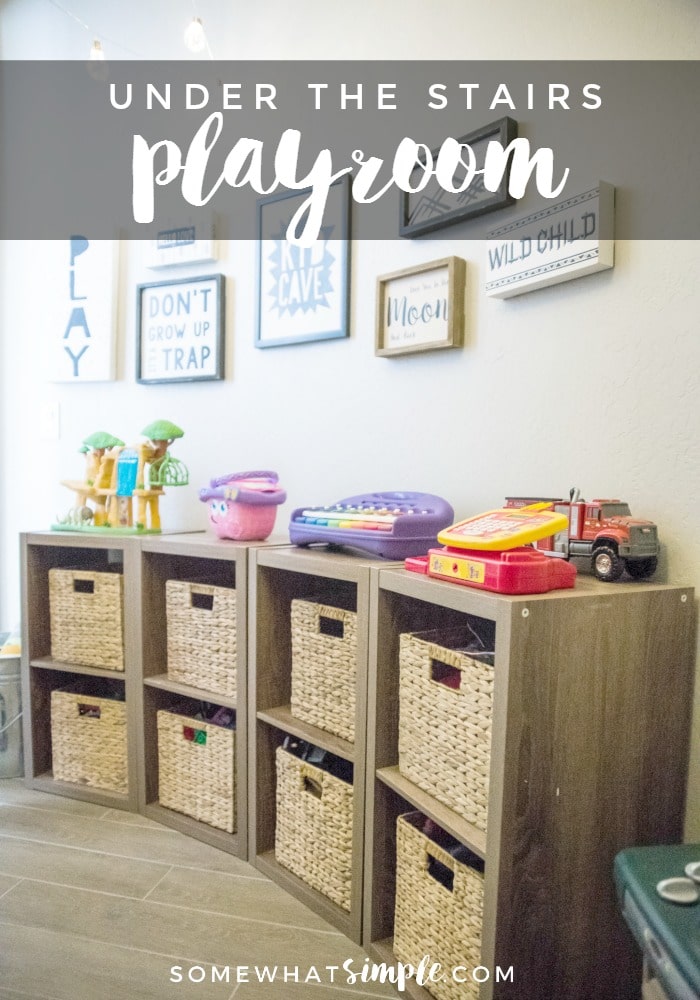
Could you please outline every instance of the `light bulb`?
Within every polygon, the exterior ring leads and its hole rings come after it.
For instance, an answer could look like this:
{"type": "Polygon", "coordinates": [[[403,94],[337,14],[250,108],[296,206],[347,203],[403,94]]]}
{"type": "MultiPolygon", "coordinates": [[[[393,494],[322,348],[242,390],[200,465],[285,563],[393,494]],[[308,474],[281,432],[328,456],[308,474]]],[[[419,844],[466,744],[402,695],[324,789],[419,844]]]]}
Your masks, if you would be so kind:
{"type": "Polygon", "coordinates": [[[202,20],[198,17],[194,17],[187,27],[184,33],[184,40],[187,47],[191,52],[196,53],[203,51],[206,46],[206,40],[202,20]]]}
{"type": "Polygon", "coordinates": [[[101,44],[99,40],[95,39],[92,44],[89,57],[91,61],[97,61],[105,59],[104,51],[101,44]]]}

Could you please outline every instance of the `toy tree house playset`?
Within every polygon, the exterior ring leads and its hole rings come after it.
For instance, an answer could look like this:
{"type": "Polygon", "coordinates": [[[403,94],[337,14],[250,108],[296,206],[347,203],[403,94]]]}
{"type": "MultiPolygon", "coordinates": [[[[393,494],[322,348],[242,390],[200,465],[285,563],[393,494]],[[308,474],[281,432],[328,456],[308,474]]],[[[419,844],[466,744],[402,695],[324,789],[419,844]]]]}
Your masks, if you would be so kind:
{"type": "Polygon", "coordinates": [[[165,486],[183,486],[188,484],[188,473],[184,464],[169,453],[170,446],[185,433],[171,421],[159,420],[145,427],[141,433],[145,440],[127,448],[121,440],[106,432],[95,432],[84,440],[81,451],[86,456],[85,480],[63,480],[62,484],[75,493],[74,507],[54,526],[56,530],[83,531],[111,531],[124,534],[151,532],[159,532],[161,528],[159,505],[165,486]]]}

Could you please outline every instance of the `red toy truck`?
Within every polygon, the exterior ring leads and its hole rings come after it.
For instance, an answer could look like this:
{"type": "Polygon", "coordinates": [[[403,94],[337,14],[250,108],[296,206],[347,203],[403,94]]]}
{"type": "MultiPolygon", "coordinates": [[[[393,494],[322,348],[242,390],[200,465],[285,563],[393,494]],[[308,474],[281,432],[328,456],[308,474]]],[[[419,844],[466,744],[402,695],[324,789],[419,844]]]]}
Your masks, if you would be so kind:
{"type": "Polygon", "coordinates": [[[657,567],[659,547],[656,525],[652,522],[633,518],[627,503],[611,499],[579,500],[579,491],[573,489],[569,501],[560,499],[511,497],[506,498],[506,507],[515,508],[536,502],[548,502],[553,510],[565,514],[569,522],[568,529],[534,543],[535,547],[551,556],[568,559],[572,556],[590,556],[592,569],[598,579],[609,582],[619,579],[625,569],[633,579],[645,579],[653,575],[657,567]]]}

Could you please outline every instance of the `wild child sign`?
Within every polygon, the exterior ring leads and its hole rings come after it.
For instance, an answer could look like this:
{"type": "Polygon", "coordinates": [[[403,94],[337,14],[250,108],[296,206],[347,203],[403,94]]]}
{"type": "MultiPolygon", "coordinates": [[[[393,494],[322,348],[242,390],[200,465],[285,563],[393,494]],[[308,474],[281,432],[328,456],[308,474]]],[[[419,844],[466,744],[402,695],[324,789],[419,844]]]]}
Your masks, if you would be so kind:
{"type": "Polygon", "coordinates": [[[487,239],[487,266],[486,293],[493,297],[508,298],[548,285],[557,283],[612,267],[614,262],[613,220],[614,206],[614,190],[611,185],[601,182],[594,188],[556,203],[543,210],[493,230],[487,239]]]}

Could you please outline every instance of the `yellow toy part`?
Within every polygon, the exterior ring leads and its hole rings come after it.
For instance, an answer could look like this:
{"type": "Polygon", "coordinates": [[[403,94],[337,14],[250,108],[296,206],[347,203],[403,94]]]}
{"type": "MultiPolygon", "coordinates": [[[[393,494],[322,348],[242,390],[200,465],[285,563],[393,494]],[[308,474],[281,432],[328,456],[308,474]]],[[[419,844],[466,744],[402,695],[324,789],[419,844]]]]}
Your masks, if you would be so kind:
{"type": "Polygon", "coordinates": [[[459,522],[438,534],[438,541],[443,545],[459,549],[488,550],[502,551],[525,545],[564,530],[568,527],[568,520],[565,515],[547,509],[549,503],[538,503],[516,509],[502,508],[485,512],[459,522]]]}

